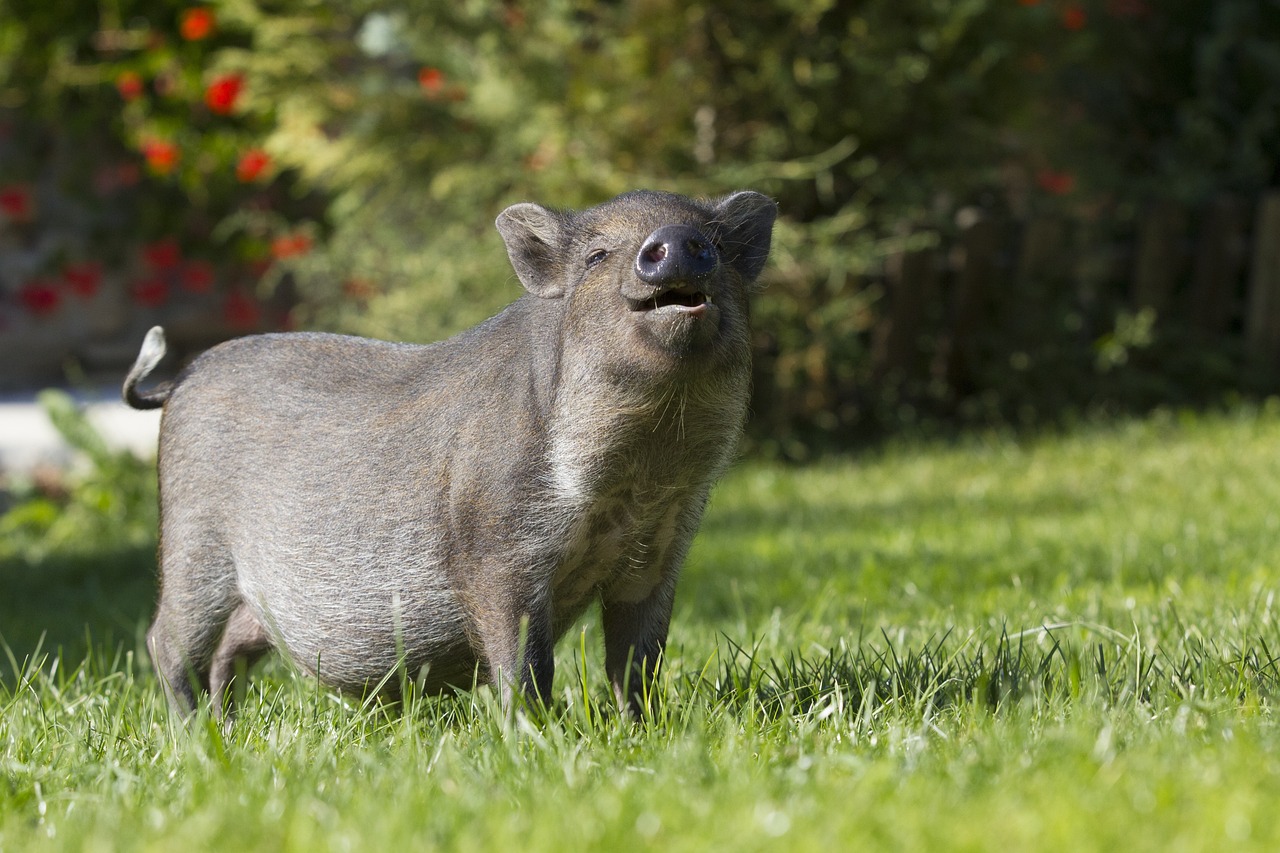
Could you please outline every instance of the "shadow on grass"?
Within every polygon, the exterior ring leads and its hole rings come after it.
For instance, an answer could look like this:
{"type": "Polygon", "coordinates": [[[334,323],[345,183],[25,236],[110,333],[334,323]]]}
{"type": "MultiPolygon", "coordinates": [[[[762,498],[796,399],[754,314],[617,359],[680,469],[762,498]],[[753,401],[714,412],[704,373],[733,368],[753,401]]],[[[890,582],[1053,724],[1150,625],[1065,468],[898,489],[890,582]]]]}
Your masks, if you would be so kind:
{"type": "MultiPolygon", "coordinates": [[[[0,637],[20,664],[36,652],[57,656],[68,666],[78,665],[92,651],[119,647],[143,655],[143,637],[155,603],[155,553],[151,545],[72,555],[58,554],[33,565],[18,559],[0,560],[0,637]]],[[[0,681],[11,686],[14,674],[7,662],[0,664],[0,681]]]]}

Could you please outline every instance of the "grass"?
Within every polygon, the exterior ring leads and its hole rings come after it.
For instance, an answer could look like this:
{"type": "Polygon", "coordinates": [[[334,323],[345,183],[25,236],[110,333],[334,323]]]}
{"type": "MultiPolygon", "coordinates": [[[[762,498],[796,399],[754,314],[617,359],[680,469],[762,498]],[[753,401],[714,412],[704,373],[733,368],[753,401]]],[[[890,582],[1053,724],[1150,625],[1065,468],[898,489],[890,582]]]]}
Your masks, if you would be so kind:
{"type": "Polygon", "coordinates": [[[150,611],[152,562],[145,547],[68,542],[36,563],[13,551],[0,560],[0,629],[11,655],[0,687],[0,850],[348,850],[402,848],[640,849],[1273,850],[1280,841],[1279,633],[1274,595],[1280,570],[1280,410],[1265,408],[1212,416],[1166,415],[1029,441],[983,435],[952,445],[907,446],[796,470],[757,462],[740,465],[718,489],[682,581],[659,712],[639,725],[609,714],[597,625],[588,619],[558,648],[557,702],[550,722],[502,721],[489,690],[448,698],[416,698],[398,710],[339,697],[272,661],[258,672],[235,729],[226,738],[202,716],[188,732],[174,732],[138,641],[150,611]]]}

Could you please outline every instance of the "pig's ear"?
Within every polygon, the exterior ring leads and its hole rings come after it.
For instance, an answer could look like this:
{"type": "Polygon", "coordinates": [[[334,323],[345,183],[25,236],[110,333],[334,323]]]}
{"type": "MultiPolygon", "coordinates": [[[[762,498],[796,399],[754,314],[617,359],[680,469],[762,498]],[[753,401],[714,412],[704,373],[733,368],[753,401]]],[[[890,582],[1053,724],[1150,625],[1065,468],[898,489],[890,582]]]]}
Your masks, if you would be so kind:
{"type": "Polygon", "coordinates": [[[721,248],[728,262],[738,270],[744,281],[752,281],[760,274],[770,251],[772,228],[777,215],[777,204],[771,199],[754,191],[739,191],[716,201],[714,207],[716,217],[720,224],[721,248]]]}
{"type": "Polygon", "coordinates": [[[495,224],[505,242],[510,260],[524,287],[537,296],[551,299],[564,294],[564,280],[562,240],[566,223],[564,215],[531,203],[521,203],[509,207],[498,216],[495,224]]]}

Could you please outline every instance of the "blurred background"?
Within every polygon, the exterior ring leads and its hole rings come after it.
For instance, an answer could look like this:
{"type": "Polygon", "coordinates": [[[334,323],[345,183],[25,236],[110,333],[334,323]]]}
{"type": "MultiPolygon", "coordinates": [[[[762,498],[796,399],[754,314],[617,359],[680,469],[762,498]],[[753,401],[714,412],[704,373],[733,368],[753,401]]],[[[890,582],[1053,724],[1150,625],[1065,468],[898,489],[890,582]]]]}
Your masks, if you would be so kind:
{"type": "Polygon", "coordinates": [[[203,5],[145,0],[58,3],[0,0],[0,392],[15,400],[47,385],[115,391],[148,326],[163,323],[180,357],[234,335],[276,329],[325,329],[408,341],[436,340],[488,316],[521,292],[491,222],[505,205],[525,199],[563,208],[590,205],[637,186],[710,196],[749,186],[777,198],[782,214],[756,308],[752,452],[797,460],[893,434],[993,425],[1034,426],[1167,405],[1214,405],[1273,392],[1280,384],[1280,5],[1272,0],[779,0],[594,2],[497,0],[230,0],[203,5]]]}

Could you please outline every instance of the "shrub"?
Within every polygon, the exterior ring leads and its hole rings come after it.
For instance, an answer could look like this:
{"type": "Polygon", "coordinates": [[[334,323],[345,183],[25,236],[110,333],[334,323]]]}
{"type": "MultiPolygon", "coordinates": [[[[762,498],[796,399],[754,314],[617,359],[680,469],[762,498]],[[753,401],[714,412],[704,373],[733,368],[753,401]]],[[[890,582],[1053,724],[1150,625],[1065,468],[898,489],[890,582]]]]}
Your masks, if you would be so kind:
{"type": "MultiPolygon", "coordinates": [[[[231,317],[253,314],[239,293],[294,277],[303,301],[294,322],[398,339],[433,340],[483,318],[519,292],[490,222],[503,205],[526,198],[569,207],[592,203],[637,185],[709,195],[748,185],[776,196],[783,212],[758,308],[757,429],[787,453],[901,426],[929,412],[952,418],[1045,417],[1105,400],[1123,404],[1218,393],[1234,371],[1230,341],[1201,342],[1221,368],[1187,374],[1156,359],[1114,359],[1128,282],[1112,277],[1098,293],[1079,293],[1060,281],[1015,297],[985,318],[978,362],[962,384],[938,374],[911,383],[887,382],[874,363],[874,330],[885,316],[887,265],[910,247],[949,245],[962,212],[976,210],[1011,220],[1052,213],[1092,240],[1133,231],[1141,207],[1157,196],[1197,204],[1219,190],[1255,193],[1277,177],[1280,14],[1266,0],[1085,0],[901,0],[852,4],[762,0],[604,4],[496,2],[290,0],[191,7],[134,0],[105,22],[12,0],[15,11],[0,23],[0,86],[23,93],[22,116],[57,135],[108,126],[101,150],[138,172],[146,191],[106,242],[176,240],[183,256],[208,254],[231,317]],[[1017,329],[1002,324],[1000,314],[1031,313],[1017,329]]],[[[1161,317],[1144,343],[1155,352],[1185,349],[1161,317]]],[[[53,310],[54,291],[38,282],[20,297],[32,312],[53,310]]],[[[927,325],[921,351],[936,354],[947,346],[927,325]]],[[[134,290],[136,302],[162,298],[155,285],[134,290]]],[[[926,310],[951,311],[945,295],[926,310]]]]}

